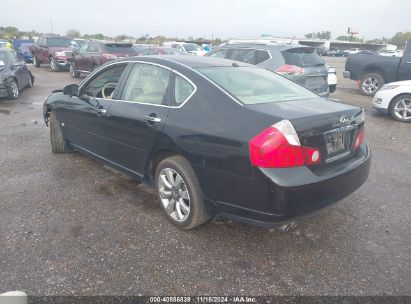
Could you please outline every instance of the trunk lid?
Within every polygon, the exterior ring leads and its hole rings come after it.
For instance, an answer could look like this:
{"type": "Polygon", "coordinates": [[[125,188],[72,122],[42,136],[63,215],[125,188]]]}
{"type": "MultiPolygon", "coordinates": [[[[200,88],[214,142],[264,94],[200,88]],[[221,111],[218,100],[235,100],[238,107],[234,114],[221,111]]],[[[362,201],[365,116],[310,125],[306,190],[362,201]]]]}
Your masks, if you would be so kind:
{"type": "Polygon", "coordinates": [[[318,98],[308,99],[282,102],[251,105],[247,105],[248,108],[272,117],[273,122],[279,121],[285,119],[289,120],[293,125],[298,135],[302,146],[317,148],[321,151],[322,166],[326,165],[335,161],[347,159],[355,154],[352,148],[357,132],[363,127],[364,121],[364,112],[362,108],[355,107],[318,98]]]}

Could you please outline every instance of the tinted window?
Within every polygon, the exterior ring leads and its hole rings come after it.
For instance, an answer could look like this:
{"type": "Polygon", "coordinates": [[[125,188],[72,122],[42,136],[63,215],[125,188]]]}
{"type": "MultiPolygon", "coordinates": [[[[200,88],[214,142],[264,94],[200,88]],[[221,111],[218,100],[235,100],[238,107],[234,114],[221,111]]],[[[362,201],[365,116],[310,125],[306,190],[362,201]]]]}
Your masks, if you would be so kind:
{"type": "Polygon", "coordinates": [[[227,54],[226,58],[251,64],[257,64],[257,51],[252,49],[230,49],[227,53],[227,54]]]}
{"type": "Polygon", "coordinates": [[[133,53],[137,54],[137,52],[133,46],[132,44],[105,44],[105,48],[107,52],[112,53],[133,53]]]}
{"type": "Polygon", "coordinates": [[[257,64],[258,64],[270,59],[271,58],[270,53],[266,50],[259,50],[257,51],[258,53],[258,57],[257,64]]]}
{"type": "Polygon", "coordinates": [[[138,103],[146,103],[160,105],[165,104],[165,97],[169,81],[170,71],[161,67],[149,64],[135,64],[125,86],[121,100],[130,101],[138,103]]]}
{"type": "Polygon", "coordinates": [[[293,65],[301,67],[307,67],[320,66],[325,64],[322,58],[311,48],[292,48],[294,49],[289,49],[281,52],[284,58],[286,64],[293,65]]]}
{"type": "Polygon", "coordinates": [[[245,104],[252,104],[269,103],[318,97],[318,96],[307,89],[275,73],[260,68],[252,67],[211,67],[207,68],[197,68],[198,71],[215,82],[232,95],[245,104]]]}
{"type": "Polygon", "coordinates": [[[178,105],[182,103],[193,93],[194,89],[194,88],[187,80],[182,77],[178,75],[176,75],[175,80],[175,86],[174,90],[175,96],[175,103],[178,105]]]}
{"type": "Polygon", "coordinates": [[[217,58],[225,58],[225,57],[227,50],[223,49],[219,50],[218,50],[206,56],[217,58]]]}
{"type": "Polygon", "coordinates": [[[119,82],[120,78],[126,67],[126,63],[122,65],[118,65],[105,70],[92,80],[82,89],[82,93],[94,97],[103,98],[104,96],[102,92],[103,89],[106,85],[105,94],[107,96],[111,96],[115,89],[116,89],[119,82]]]}
{"type": "Polygon", "coordinates": [[[99,52],[100,50],[97,44],[95,43],[91,43],[88,45],[87,52],[99,52]]]}
{"type": "Polygon", "coordinates": [[[5,66],[8,62],[7,53],[5,52],[0,52],[0,67],[5,66]]]}
{"type": "Polygon", "coordinates": [[[67,47],[71,46],[72,39],[68,38],[60,37],[50,37],[52,38],[47,38],[47,43],[49,47],[67,47]]]}
{"type": "Polygon", "coordinates": [[[90,44],[86,43],[84,45],[80,47],[79,52],[82,52],[83,53],[87,51],[89,45],[90,44]]]}

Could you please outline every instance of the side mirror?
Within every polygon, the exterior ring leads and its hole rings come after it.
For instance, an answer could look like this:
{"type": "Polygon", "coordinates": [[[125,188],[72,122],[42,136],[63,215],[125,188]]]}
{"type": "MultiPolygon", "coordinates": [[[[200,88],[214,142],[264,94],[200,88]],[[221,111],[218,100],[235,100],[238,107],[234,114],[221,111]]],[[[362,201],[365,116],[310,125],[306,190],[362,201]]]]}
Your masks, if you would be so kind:
{"type": "Polygon", "coordinates": [[[71,84],[69,85],[65,87],[64,86],[63,93],[65,95],[74,96],[78,96],[78,85],[76,84],[71,84]]]}

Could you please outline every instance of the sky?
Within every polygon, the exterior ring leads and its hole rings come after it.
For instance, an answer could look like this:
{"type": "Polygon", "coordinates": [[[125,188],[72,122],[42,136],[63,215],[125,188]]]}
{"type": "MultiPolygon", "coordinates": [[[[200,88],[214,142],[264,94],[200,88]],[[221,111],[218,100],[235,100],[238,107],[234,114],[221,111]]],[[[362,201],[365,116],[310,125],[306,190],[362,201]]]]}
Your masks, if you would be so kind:
{"type": "Polygon", "coordinates": [[[77,29],[83,34],[102,33],[109,36],[124,34],[136,37],[146,34],[152,36],[163,35],[169,37],[178,37],[187,39],[188,37],[217,38],[254,38],[264,34],[285,37],[304,37],[304,33],[331,30],[333,38],[346,34],[348,26],[360,32],[358,36],[369,39],[393,36],[397,32],[411,30],[410,0],[321,0],[169,0],[72,0],[68,1],[44,0],[13,0],[2,2],[1,10],[0,26],[14,26],[24,31],[35,30],[39,32],[51,33],[50,20],[53,26],[53,32],[64,35],[70,29],[77,29]]]}

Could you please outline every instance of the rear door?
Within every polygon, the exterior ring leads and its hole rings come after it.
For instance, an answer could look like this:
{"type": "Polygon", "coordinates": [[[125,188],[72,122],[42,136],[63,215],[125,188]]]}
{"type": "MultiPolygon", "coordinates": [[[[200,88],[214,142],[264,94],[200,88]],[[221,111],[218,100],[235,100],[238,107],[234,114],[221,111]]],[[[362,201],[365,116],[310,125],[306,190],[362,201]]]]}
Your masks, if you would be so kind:
{"type": "Polygon", "coordinates": [[[143,176],[146,164],[159,133],[163,130],[170,109],[169,102],[170,89],[169,86],[171,74],[171,70],[165,67],[147,63],[135,63],[126,81],[119,100],[114,101],[110,110],[107,128],[107,136],[109,140],[109,159],[115,163],[138,175],[143,176]]]}
{"type": "Polygon", "coordinates": [[[398,80],[411,80],[411,42],[410,40],[407,44],[406,49],[400,62],[398,76],[398,80]]]}
{"type": "Polygon", "coordinates": [[[306,47],[296,47],[281,51],[286,67],[290,70],[284,69],[283,75],[305,86],[316,93],[321,94],[328,94],[328,83],[327,79],[328,75],[328,71],[324,61],[316,52],[314,48],[306,47]]]}

